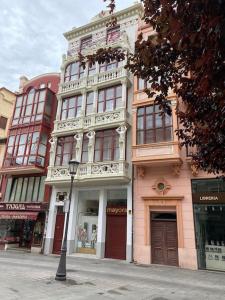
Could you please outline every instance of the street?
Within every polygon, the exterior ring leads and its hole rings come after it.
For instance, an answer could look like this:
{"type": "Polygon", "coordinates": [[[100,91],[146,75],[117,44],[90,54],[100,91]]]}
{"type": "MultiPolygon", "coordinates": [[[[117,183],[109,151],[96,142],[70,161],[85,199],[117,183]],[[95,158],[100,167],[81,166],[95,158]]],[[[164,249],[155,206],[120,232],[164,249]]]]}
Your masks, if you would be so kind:
{"type": "Polygon", "coordinates": [[[102,260],[68,256],[67,263],[67,282],[59,282],[54,280],[55,273],[57,269],[59,258],[58,256],[46,256],[20,252],[1,252],[0,254],[0,284],[1,300],[33,299],[60,300],[65,299],[69,300],[76,299],[82,299],[101,300],[108,299],[163,300],[214,299],[214,300],[225,299],[225,273],[202,271],[193,271],[170,267],[160,266],[138,266],[121,261],[109,260],[102,260]]]}

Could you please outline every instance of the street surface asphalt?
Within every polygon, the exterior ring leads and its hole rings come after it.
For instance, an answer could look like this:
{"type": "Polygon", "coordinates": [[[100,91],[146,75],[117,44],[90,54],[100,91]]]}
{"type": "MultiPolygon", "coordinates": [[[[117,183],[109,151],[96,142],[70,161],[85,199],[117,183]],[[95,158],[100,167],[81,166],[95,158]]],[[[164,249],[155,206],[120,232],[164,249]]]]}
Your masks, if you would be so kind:
{"type": "Polygon", "coordinates": [[[37,300],[78,300],[82,299],[99,300],[113,299],[146,300],[205,300],[209,299],[216,300],[225,300],[225,272],[194,271],[164,266],[142,266],[127,263],[123,261],[109,260],[102,260],[72,256],[67,257],[67,281],[63,282],[55,281],[54,277],[57,269],[59,258],[58,256],[47,256],[20,252],[8,251],[0,251],[0,300],[24,300],[28,299],[37,300]]]}

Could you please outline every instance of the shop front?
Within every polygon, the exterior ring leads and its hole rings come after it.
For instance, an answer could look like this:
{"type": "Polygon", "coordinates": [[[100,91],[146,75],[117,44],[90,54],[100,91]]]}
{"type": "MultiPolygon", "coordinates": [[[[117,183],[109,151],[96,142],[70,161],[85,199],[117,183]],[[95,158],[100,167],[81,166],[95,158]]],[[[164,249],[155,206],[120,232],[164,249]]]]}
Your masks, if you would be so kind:
{"type": "Polygon", "coordinates": [[[225,271],[225,182],[221,179],[201,179],[197,180],[192,180],[192,195],[194,211],[196,244],[198,259],[198,267],[201,269],[216,270],[225,271]]]}
{"type": "Polygon", "coordinates": [[[29,203],[31,204],[17,203],[0,203],[0,250],[6,250],[10,248],[21,248],[37,252],[41,252],[43,241],[44,225],[45,227],[46,208],[47,208],[45,204],[37,204],[29,203]]]}

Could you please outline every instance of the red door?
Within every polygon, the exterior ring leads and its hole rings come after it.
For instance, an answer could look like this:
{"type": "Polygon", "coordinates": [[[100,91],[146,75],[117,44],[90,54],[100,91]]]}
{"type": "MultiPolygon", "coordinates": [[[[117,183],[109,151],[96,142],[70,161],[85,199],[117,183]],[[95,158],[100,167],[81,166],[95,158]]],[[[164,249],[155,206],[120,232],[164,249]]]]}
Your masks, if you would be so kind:
{"type": "Polygon", "coordinates": [[[174,266],[178,266],[178,248],[177,229],[177,225],[176,220],[159,220],[151,220],[151,241],[152,263],[155,264],[161,264],[174,266]]]}
{"type": "Polygon", "coordinates": [[[107,258],[120,259],[125,260],[126,258],[126,238],[127,224],[127,220],[126,215],[107,215],[106,230],[106,238],[105,253],[105,257],[107,258]]]}
{"type": "Polygon", "coordinates": [[[54,236],[53,249],[53,253],[56,254],[60,254],[61,250],[63,234],[64,226],[64,220],[65,216],[64,213],[60,212],[58,212],[56,218],[55,231],[54,236]]]}

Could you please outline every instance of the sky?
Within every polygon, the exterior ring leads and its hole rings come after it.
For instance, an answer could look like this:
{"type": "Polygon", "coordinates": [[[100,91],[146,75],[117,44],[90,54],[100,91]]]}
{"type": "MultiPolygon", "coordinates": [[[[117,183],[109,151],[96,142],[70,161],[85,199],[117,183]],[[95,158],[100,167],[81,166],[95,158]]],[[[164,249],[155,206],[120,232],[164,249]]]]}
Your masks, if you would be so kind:
{"type": "MultiPolygon", "coordinates": [[[[19,84],[19,76],[24,75],[30,79],[41,74],[51,72],[59,72],[61,63],[62,54],[66,53],[67,47],[67,42],[62,33],[69,31],[74,27],[78,27],[87,23],[94,16],[106,8],[106,4],[101,0],[7,0],[0,0],[1,7],[0,30],[0,88],[3,86],[13,91],[18,90],[19,84]]],[[[117,11],[133,4],[135,0],[117,0],[117,11]]]]}

